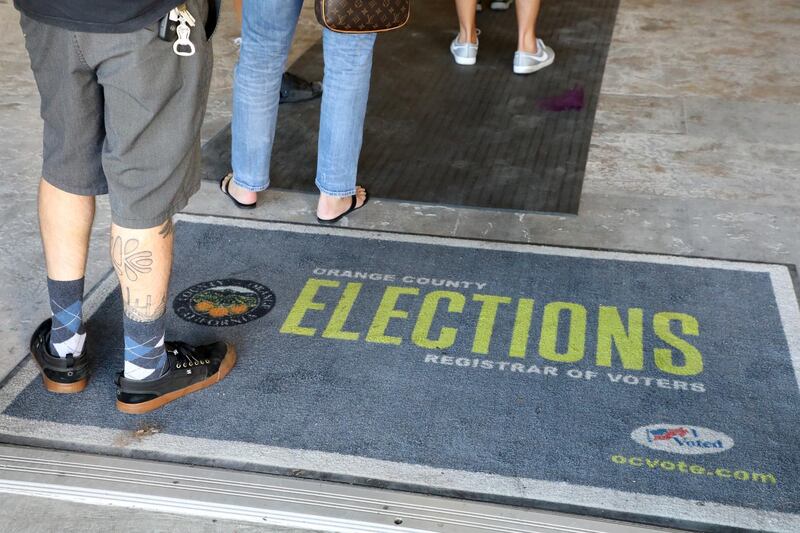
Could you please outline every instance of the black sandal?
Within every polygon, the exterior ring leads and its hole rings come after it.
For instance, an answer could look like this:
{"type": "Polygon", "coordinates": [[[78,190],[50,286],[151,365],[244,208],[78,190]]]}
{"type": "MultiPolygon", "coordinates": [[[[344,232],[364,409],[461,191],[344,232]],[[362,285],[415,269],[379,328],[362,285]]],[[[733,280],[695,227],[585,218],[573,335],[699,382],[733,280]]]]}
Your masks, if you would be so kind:
{"type": "Polygon", "coordinates": [[[235,206],[241,209],[253,209],[257,206],[257,202],[250,203],[248,204],[242,203],[235,199],[228,191],[229,185],[233,177],[233,173],[229,173],[220,180],[219,186],[221,191],[233,202],[235,206]]]}
{"type": "Polygon", "coordinates": [[[365,191],[365,197],[364,201],[361,206],[356,207],[357,203],[357,194],[351,195],[351,204],[350,208],[343,213],[336,217],[332,219],[323,219],[318,216],[317,217],[318,222],[326,224],[332,224],[337,222],[349,214],[356,210],[360,209],[366,205],[369,199],[368,191],[365,191]]]}

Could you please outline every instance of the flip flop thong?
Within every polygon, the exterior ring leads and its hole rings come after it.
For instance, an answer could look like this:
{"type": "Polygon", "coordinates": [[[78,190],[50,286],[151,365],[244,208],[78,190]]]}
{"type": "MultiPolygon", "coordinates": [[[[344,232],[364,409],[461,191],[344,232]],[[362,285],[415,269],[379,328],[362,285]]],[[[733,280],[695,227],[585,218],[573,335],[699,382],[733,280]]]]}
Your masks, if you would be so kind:
{"type": "Polygon", "coordinates": [[[233,202],[235,206],[241,209],[253,209],[257,206],[257,202],[246,204],[247,203],[242,203],[237,200],[229,193],[228,189],[233,177],[233,173],[229,173],[220,180],[219,185],[221,191],[233,202]]]}
{"type": "Polygon", "coordinates": [[[357,195],[355,194],[351,196],[351,204],[350,208],[343,213],[336,217],[332,219],[323,219],[318,216],[317,217],[318,222],[326,224],[330,224],[335,223],[354,211],[360,209],[366,205],[369,199],[368,192],[367,194],[365,190],[365,197],[364,201],[361,206],[356,207],[357,203],[357,195]]]}

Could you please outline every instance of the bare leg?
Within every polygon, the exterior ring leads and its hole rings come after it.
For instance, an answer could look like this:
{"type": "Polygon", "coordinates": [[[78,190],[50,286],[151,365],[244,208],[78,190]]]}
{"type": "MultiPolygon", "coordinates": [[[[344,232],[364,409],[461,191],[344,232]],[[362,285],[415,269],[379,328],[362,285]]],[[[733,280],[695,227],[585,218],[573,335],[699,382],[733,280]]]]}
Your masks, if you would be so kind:
{"type": "Polygon", "coordinates": [[[517,49],[528,53],[537,53],[536,35],[535,30],[541,2],[540,0],[516,0],[516,10],[518,25],[518,44],[517,49]]]}
{"type": "Polygon", "coordinates": [[[111,258],[119,279],[122,292],[125,314],[131,319],[138,322],[148,322],[158,319],[166,310],[167,292],[172,267],[173,235],[171,218],[163,226],[146,229],[128,229],[112,224],[111,235],[111,258]]]}
{"type": "Polygon", "coordinates": [[[473,44],[477,43],[476,12],[477,0],[455,0],[456,8],[460,26],[458,41],[462,43],[468,42],[473,44]]]}
{"type": "Polygon", "coordinates": [[[95,210],[95,198],[91,196],[82,196],[64,192],[42,179],[39,188],[39,221],[45,256],[48,277],[53,280],[64,281],[76,280],[84,277],[91,231],[95,210]]]}
{"type": "Polygon", "coordinates": [[[242,0],[234,0],[233,4],[234,6],[234,11],[236,12],[237,18],[238,23],[241,25],[242,17],[242,0]]]}

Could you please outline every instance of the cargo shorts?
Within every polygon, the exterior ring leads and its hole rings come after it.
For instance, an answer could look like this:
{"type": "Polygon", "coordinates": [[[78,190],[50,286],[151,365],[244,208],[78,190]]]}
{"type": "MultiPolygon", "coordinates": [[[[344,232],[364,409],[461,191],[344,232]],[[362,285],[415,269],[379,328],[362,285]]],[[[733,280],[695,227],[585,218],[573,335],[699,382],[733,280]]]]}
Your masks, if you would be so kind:
{"type": "Polygon", "coordinates": [[[113,223],[125,228],[142,229],[159,226],[183,207],[200,186],[200,133],[208,96],[213,60],[212,47],[206,36],[203,22],[208,15],[209,5],[205,0],[188,0],[187,5],[197,21],[189,36],[196,49],[194,56],[182,57],[173,53],[172,44],[158,38],[157,22],[132,33],[98,33],[76,32],[39,22],[22,14],[21,23],[34,75],[41,97],[41,115],[44,122],[42,178],[53,186],[68,193],[89,196],[109,194],[113,223]]]}

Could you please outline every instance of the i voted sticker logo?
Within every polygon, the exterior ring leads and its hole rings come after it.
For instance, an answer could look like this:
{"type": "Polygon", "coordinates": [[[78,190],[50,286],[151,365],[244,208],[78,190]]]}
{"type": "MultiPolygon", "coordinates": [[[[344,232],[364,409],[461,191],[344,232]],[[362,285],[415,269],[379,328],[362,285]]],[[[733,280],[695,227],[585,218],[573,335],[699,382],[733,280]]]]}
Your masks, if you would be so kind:
{"type": "Polygon", "coordinates": [[[631,438],[638,443],[653,449],[673,453],[689,455],[717,453],[731,449],[734,445],[733,439],[721,432],[698,426],[663,424],[653,424],[635,429],[631,434],[631,438]]]}

